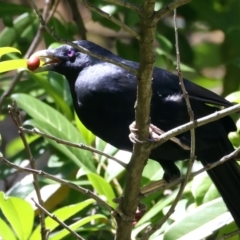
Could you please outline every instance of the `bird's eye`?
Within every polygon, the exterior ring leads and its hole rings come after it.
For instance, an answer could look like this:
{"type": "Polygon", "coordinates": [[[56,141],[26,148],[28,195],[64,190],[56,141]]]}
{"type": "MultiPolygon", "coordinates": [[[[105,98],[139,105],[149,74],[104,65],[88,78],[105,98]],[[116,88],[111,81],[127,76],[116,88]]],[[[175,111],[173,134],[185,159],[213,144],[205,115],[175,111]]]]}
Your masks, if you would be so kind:
{"type": "Polygon", "coordinates": [[[71,58],[75,57],[75,51],[73,50],[68,50],[67,55],[70,59],[71,58]]]}

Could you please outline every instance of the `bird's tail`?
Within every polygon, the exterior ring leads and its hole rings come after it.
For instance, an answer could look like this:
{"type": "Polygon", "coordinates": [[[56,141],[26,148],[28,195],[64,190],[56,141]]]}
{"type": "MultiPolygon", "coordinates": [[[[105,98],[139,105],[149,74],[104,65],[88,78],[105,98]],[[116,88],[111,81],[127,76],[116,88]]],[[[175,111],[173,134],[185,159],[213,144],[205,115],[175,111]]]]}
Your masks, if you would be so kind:
{"type": "MultiPolygon", "coordinates": [[[[240,228],[240,167],[236,161],[232,159],[228,161],[213,168],[207,171],[212,180],[222,197],[225,203],[233,217],[238,227],[240,228]]],[[[206,166],[210,161],[201,161],[204,166],[206,166]]]]}

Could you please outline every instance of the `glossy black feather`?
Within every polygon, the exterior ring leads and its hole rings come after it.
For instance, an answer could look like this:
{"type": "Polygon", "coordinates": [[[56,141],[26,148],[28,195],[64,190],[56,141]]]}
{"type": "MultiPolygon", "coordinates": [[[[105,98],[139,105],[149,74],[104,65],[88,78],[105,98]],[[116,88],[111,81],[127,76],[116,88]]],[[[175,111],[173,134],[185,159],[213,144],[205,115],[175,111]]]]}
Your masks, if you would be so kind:
{"type": "MultiPolygon", "coordinates": [[[[55,50],[49,50],[49,54],[60,59],[62,61],[51,69],[65,75],[69,83],[75,109],[78,116],[84,125],[95,134],[118,148],[130,151],[132,150],[132,144],[128,138],[129,132],[129,126],[134,120],[134,107],[136,96],[136,91],[137,81],[135,76],[127,71],[119,67],[92,57],[75,50],[75,57],[68,57],[68,52],[72,50],[72,47],[65,45],[55,50]]],[[[153,93],[151,104],[151,122],[162,130],[167,131],[173,128],[186,123],[189,121],[189,117],[184,99],[179,84],[178,76],[162,69],[158,68],[154,68],[152,85],[153,93]]],[[[228,132],[236,130],[235,124],[231,118],[228,116],[224,118],[196,129],[196,157],[205,165],[218,160],[225,155],[233,151],[233,147],[228,139],[228,132]]],[[[212,169],[208,172],[234,218],[240,228],[240,172],[238,164],[233,160],[212,169]]],[[[194,112],[195,119],[202,117],[215,112],[219,108],[206,104],[208,103],[217,106],[223,106],[227,107],[232,105],[230,102],[210,91],[192,83],[188,80],[184,80],[185,87],[189,95],[192,108],[194,112]]],[[[189,151],[183,149],[171,141],[168,141],[153,151],[150,157],[160,163],[163,167],[165,171],[164,177],[168,180],[179,176],[179,171],[173,162],[189,158],[189,151]]],[[[138,63],[125,60],[115,55],[107,50],[87,41],[77,41],[76,43],[89,50],[94,53],[100,54],[126,64],[134,68],[138,68],[138,63]]],[[[190,133],[187,132],[177,136],[182,142],[190,145],[190,133]]]]}

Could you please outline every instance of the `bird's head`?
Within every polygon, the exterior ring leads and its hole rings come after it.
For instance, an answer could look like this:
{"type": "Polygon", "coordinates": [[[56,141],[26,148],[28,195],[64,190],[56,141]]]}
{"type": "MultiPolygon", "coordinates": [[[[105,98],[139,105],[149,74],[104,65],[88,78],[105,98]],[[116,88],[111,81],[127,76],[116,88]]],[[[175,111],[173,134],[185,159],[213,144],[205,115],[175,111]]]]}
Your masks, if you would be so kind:
{"type": "MultiPolygon", "coordinates": [[[[39,72],[48,71],[52,71],[57,72],[68,77],[68,75],[77,74],[86,66],[91,64],[91,57],[90,59],[88,55],[82,53],[78,50],[74,48],[71,46],[65,44],[55,49],[51,49],[41,50],[34,53],[30,58],[36,57],[43,61],[45,63],[41,66],[37,67],[34,71],[35,73],[39,72]]],[[[77,41],[79,42],[74,42],[77,44],[81,43],[81,41],[77,41]]]]}
{"type": "MultiPolygon", "coordinates": [[[[40,51],[34,53],[30,58],[36,57],[42,60],[44,63],[43,65],[36,68],[34,70],[35,73],[39,72],[48,71],[54,71],[59,73],[63,75],[67,78],[71,78],[72,75],[77,76],[84,68],[94,64],[101,61],[97,59],[81,52],[77,49],[69,45],[65,44],[55,49],[40,50],[40,51]]],[[[80,41],[75,41],[74,43],[94,53],[106,55],[113,55],[112,53],[105,49],[91,42],[82,40],[80,41]]]]}

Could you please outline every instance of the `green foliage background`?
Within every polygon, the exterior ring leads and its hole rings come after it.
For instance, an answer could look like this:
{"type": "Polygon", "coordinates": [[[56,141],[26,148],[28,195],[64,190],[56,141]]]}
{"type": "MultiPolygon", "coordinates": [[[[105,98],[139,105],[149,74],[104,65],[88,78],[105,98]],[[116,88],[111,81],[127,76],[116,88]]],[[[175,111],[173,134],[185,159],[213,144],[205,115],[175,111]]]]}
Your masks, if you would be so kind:
{"type": "MultiPolygon", "coordinates": [[[[193,0],[191,3],[178,9],[179,23],[179,43],[183,75],[196,83],[228,97],[229,101],[240,102],[239,78],[240,74],[240,0],[224,0],[202,1],[193,0]]],[[[53,72],[34,74],[25,70],[20,80],[14,88],[10,97],[6,98],[0,109],[2,144],[1,153],[14,164],[23,164],[28,155],[8,115],[7,107],[14,99],[22,110],[24,126],[37,128],[41,131],[72,142],[87,144],[127,162],[131,154],[116,149],[90,133],[79,121],[74,111],[67,83],[63,77],[53,72]],[[6,137],[10,133],[14,135],[10,139],[6,137]]],[[[125,171],[119,164],[90,152],[62,145],[35,135],[28,135],[27,139],[37,164],[44,171],[80,185],[89,189],[101,196],[114,208],[112,199],[121,196],[124,187],[125,171]]],[[[174,213],[159,231],[149,239],[200,239],[210,237],[216,238],[237,228],[236,227],[218,193],[207,175],[201,174],[189,182],[174,213]]],[[[110,213],[83,194],[42,177],[38,177],[46,209],[59,217],[86,239],[113,239],[116,226],[110,213]]],[[[19,177],[16,171],[0,163],[0,179],[8,184],[4,185],[0,198],[0,236],[4,239],[40,239],[39,222],[36,209],[30,199],[34,190],[30,176],[19,177]]],[[[13,47],[19,50],[22,55],[9,49],[1,53],[0,72],[0,97],[10,85],[17,73],[7,71],[25,66],[26,62],[23,58],[35,36],[39,27],[39,21],[33,10],[29,6],[1,0],[0,15],[3,27],[0,31],[0,47],[13,47]],[[15,66],[13,60],[21,60],[15,66]]],[[[120,27],[92,12],[92,19],[85,21],[97,22],[104,26],[104,34],[96,33],[96,27],[87,29],[87,38],[108,48],[125,58],[136,61],[140,58],[137,41],[128,35],[119,33],[120,27]]],[[[158,24],[156,38],[156,66],[175,72],[175,48],[174,33],[171,14],[158,24]]],[[[169,208],[177,192],[177,187],[168,191],[159,192],[142,200],[149,210],[134,227],[132,239],[139,237],[146,227],[159,221],[169,208]]],[[[48,23],[60,37],[70,40],[80,38],[77,26],[68,16],[70,12],[65,9],[57,12],[48,23]]],[[[94,0],[91,3],[125,22],[124,23],[138,31],[139,27],[139,17],[134,13],[121,7],[94,0]]],[[[149,160],[142,177],[142,186],[161,178],[162,170],[156,162],[149,160]]],[[[50,239],[74,239],[55,222],[47,217],[46,224],[50,231],[50,239]]],[[[41,46],[56,46],[52,37],[43,31],[41,46]]],[[[240,140],[238,132],[230,134],[234,146],[239,146],[240,140]]],[[[182,173],[186,172],[187,162],[179,162],[179,167],[182,173]]],[[[162,7],[168,1],[157,1],[156,8],[162,7]]],[[[237,115],[235,117],[238,130],[240,126],[237,115]]],[[[240,236],[235,236],[230,239],[238,240],[240,236]]],[[[194,169],[201,167],[196,163],[194,169]]],[[[142,4],[139,0],[134,4],[142,4]]]]}

